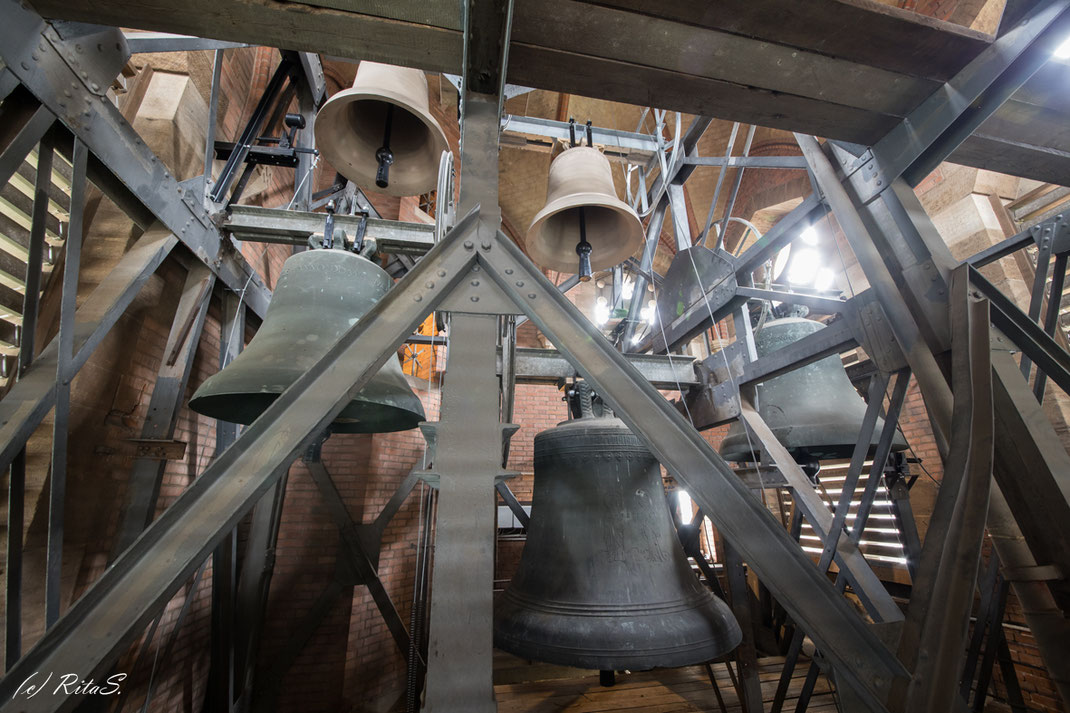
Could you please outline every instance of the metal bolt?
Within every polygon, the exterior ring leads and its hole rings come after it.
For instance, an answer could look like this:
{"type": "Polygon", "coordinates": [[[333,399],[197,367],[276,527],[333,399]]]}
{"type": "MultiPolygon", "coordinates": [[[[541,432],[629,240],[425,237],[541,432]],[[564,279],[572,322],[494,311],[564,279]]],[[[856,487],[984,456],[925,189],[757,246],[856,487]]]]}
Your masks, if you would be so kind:
{"type": "Polygon", "coordinates": [[[518,281],[515,283],[517,287],[522,287],[524,286],[524,282],[522,281],[518,281]]]}
{"type": "Polygon", "coordinates": [[[26,62],[24,61],[20,63],[23,70],[30,70],[30,65],[26,62]]]}
{"type": "Polygon", "coordinates": [[[491,249],[491,242],[488,240],[483,240],[481,243],[481,248],[485,251],[487,251],[491,249]]]}
{"type": "Polygon", "coordinates": [[[423,298],[422,295],[417,294],[413,296],[413,301],[416,302],[421,302],[423,298]]]}
{"type": "Polygon", "coordinates": [[[474,295],[470,297],[471,302],[475,303],[479,301],[480,297],[474,295]]]}
{"type": "Polygon", "coordinates": [[[478,265],[474,265],[472,268],[471,272],[472,272],[476,273],[481,271],[481,267],[478,265]]]}
{"type": "Polygon", "coordinates": [[[464,241],[463,245],[466,250],[472,250],[474,246],[473,242],[471,240],[468,240],[464,241]]]}
{"type": "Polygon", "coordinates": [[[435,287],[435,283],[434,282],[429,280],[425,283],[425,287],[429,289],[433,289],[435,287]]]}
{"type": "Polygon", "coordinates": [[[481,284],[479,280],[472,280],[470,283],[472,287],[477,287],[481,284]]]}
{"type": "Polygon", "coordinates": [[[534,293],[530,293],[527,295],[529,299],[534,299],[536,298],[536,294],[534,293]]]}
{"type": "Polygon", "coordinates": [[[445,269],[439,269],[437,273],[439,277],[445,277],[447,273],[445,269]]]}
{"type": "Polygon", "coordinates": [[[513,273],[514,272],[512,268],[507,268],[503,271],[508,275],[512,275],[513,273]]]}
{"type": "Polygon", "coordinates": [[[95,83],[95,82],[90,84],[92,91],[96,92],[100,90],[99,84],[95,83]]]}

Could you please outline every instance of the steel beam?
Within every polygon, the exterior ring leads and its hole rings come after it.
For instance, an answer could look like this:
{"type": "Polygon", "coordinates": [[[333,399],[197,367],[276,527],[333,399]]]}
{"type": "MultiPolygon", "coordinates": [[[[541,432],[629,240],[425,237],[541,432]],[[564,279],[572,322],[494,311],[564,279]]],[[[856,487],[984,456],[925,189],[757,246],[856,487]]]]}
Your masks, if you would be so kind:
{"type": "Polygon", "coordinates": [[[381,368],[410,333],[469,272],[477,258],[473,235],[476,213],[465,218],[409,274],[346,333],[318,364],[294,382],[224,453],[219,456],[66,613],[55,626],[0,681],[0,713],[70,711],[77,703],[77,697],[66,693],[49,698],[13,699],[19,683],[35,670],[73,671],[86,678],[101,674],[115,654],[126,645],[263,494],[278,481],[294,459],[323,432],[341,410],[381,368]]]}
{"type": "Polygon", "coordinates": [[[736,289],[736,294],[747,299],[774,300],[808,307],[814,312],[821,314],[835,314],[847,311],[850,303],[844,299],[839,299],[809,294],[772,289],[763,289],[739,285],[736,289]]]}
{"type": "MultiPolygon", "coordinates": [[[[292,210],[273,209],[254,206],[234,205],[229,208],[229,217],[221,226],[238,240],[307,246],[310,238],[314,235],[323,233],[326,214],[292,210]]],[[[392,254],[423,255],[434,245],[434,225],[381,219],[369,216],[366,220],[365,239],[375,239],[378,252],[392,254]]],[[[362,217],[336,214],[334,220],[336,231],[344,231],[350,236],[355,236],[362,217]]]]}
{"type": "MultiPolygon", "coordinates": [[[[236,677],[236,652],[235,623],[237,576],[237,528],[233,527],[223,538],[211,555],[212,575],[210,658],[205,706],[206,713],[229,713],[235,699],[236,677]]],[[[245,339],[245,309],[238,295],[226,290],[223,294],[218,363],[220,371],[226,368],[242,351],[245,339]]],[[[234,442],[238,435],[238,424],[216,420],[215,458],[219,458],[234,442]]]]}
{"type": "Polygon", "coordinates": [[[921,557],[906,620],[899,645],[901,658],[917,665],[909,685],[893,686],[889,702],[891,707],[908,711],[951,710],[957,696],[957,678],[961,669],[968,619],[973,599],[988,508],[993,461],[992,376],[990,359],[988,301],[971,297],[968,266],[960,266],[952,275],[951,293],[952,357],[952,387],[955,395],[952,428],[957,437],[952,439],[945,463],[944,475],[921,557]]]}
{"type": "Polygon", "coordinates": [[[788,481],[794,501],[825,547],[833,555],[840,569],[871,616],[878,622],[902,621],[903,615],[891,596],[866,562],[857,544],[852,542],[843,528],[835,529],[836,518],[830,511],[812,483],[758,413],[754,404],[755,398],[752,387],[741,391],[740,405],[741,411],[740,417],[750,433],[769,456],[788,481]]]}
{"type": "MultiPolygon", "coordinates": [[[[692,357],[642,354],[627,354],[626,358],[655,388],[675,390],[698,385],[699,381],[695,373],[695,361],[692,357]]],[[[516,382],[524,384],[556,384],[562,379],[567,380],[579,375],[572,363],[559,352],[551,349],[540,349],[518,348],[516,352],[516,382]]],[[[501,373],[500,362],[497,373],[501,373]]]]}
{"type": "MultiPolygon", "coordinates": [[[[164,355],[150,399],[147,415],[139,437],[144,440],[169,440],[173,438],[194,358],[205,321],[215,279],[208,267],[197,263],[188,273],[164,349],[164,355]]],[[[126,499],[111,556],[112,561],[138,537],[154,516],[159,491],[167,461],[142,457],[135,460],[128,483],[126,499]]]]}
{"type": "Polygon", "coordinates": [[[742,156],[710,157],[688,156],[683,159],[684,163],[699,166],[706,166],[734,168],[807,169],[807,164],[802,156],[742,156]]]}
{"type": "MultiPolygon", "coordinates": [[[[996,409],[996,457],[995,478],[1019,525],[1032,552],[1040,563],[1057,565],[1063,572],[1070,572],[1070,458],[1040,404],[1036,402],[1027,382],[1018,369],[1005,342],[994,341],[992,350],[993,392],[996,409]]],[[[1060,587],[1064,604],[1069,600],[1067,586],[1060,587]]]]}
{"type": "Polygon", "coordinates": [[[17,87],[0,104],[0,155],[0,186],[6,185],[30,152],[41,140],[55,121],[55,116],[25,89],[17,87]]]}
{"type": "Polygon", "coordinates": [[[916,108],[868,151],[854,161],[845,173],[862,203],[868,203],[891,185],[894,180],[905,173],[915,185],[955,148],[1045,62],[1065,36],[1070,22],[1069,3],[1065,0],[1048,0],[1038,4],[1014,27],[997,39],[963,69],[916,108]]]}
{"type": "Polygon", "coordinates": [[[888,686],[894,678],[906,676],[906,671],[813,566],[777,520],[768,512],[694,428],[643,377],[531,263],[507,237],[499,233],[497,240],[485,254],[494,281],[514,299],[624,421],[636,433],[726,535],[800,625],[804,627],[852,685],[862,691],[875,710],[882,710],[878,690],[888,686]],[[525,283],[520,289],[514,285],[519,280],[525,283]]]}
{"type": "Polygon", "coordinates": [[[1011,300],[972,267],[969,282],[991,302],[992,324],[1009,338],[1022,352],[1024,357],[1028,357],[1053,381],[1066,392],[1070,393],[1070,355],[1035,322],[1029,319],[1011,300]]]}
{"type": "Polygon", "coordinates": [[[275,552],[285,493],[287,479],[284,475],[257,503],[253,510],[236,596],[236,608],[237,616],[235,624],[236,643],[235,654],[236,690],[235,711],[247,711],[255,688],[256,659],[268,601],[268,597],[275,559],[275,552]]]}
{"type": "MultiPolygon", "coordinates": [[[[241,255],[224,244],[219,231],[203,207],[200,194],[184,189],[105,96],[108,87],[88,85],[77,70],[66,62],[65,56],[80,56],[88,75],[94,75],[94,62],[108,62],[114,59],[108,46],[103,51],[102,58],[94,59],[76,52],[71,42],[61,39],[54,29],[26,5],[10,0],[3,0],[4,20],[0,25],[0,58],[36,98],[86,145],[94,156],[146,207],[231,289],[238,291],[245,289],[245,302],[262,318],[270,298],[270,292],[241,255]]],[[[94,162],[90,162],[90,180],[100,185],[93,175],[94,162]]]]}
{"type": "Polygon", "coordinates": [[[402,656],[408,653],[411,642],[409,634],[377,573],[381,532],[372,531],[369,538],[368,526],[361,526],[354,522],[331,476],[317,454],[315,458],[306,460],[305,464],[317,486],[331,516],[339,530],[347,559],[358,584],[366,586],[402,656]]]}
{"type": "MultiPolygon", "coordinates": [[[[76,312],[73,334],[74,356],[70,364],[71,378],[80,369],[144,284],[178,241],[168,230],[158,227],[147,232],[126,254],[76,312]]],[[[54,403],[56,369],[58,361],[58,343],[55,338],[41,353],[33,366],[0,402],[0,467],[10,463],[54,403]]]]}
{"type": "MultiPolygon", "coordinates": [[[[68,430],[70,415],[70,391],[74,373],[72,362],[74,355],[74,331],[77,303],[77,294],[83,238],[83,214],[86,192],[87,149],[83,143],[74,139],[70,201],[70,217],[64,249],[63,274],[60,303],[60,322],[57,336],[56,379],[51,469],[49,484],[48,536],[46,566],[46,626],[52,626],[59,617],[66,493],[68,430]]],[[[41,151],[38,158],[37,187],[35,194],[35,212],[38,201],[44,204],[47,211],[48,195],[52,180],[51,155],[46,162],[41,151]]],[[[35,339],[31,336],[29,344],[33,344],[35,339]]],[[[27,279],[27,291],[31,287],[27,279]]]]}
{"type": "Polygon", "coordinates": [[[497,385],[493,365],[498,316],[451,313],[450,331],[453,338],[443,394],[441,419],[431,430],[434,453],[431,473],[438,490],[435,555],[431,586],[431,623],[423,711],[496,711],[492,681],[492,617],[494,530],[496,511],[491,495],[497,478],[504,475],[501,464],[501,445],[506,426],[499,421],[497,385]]]}
{"type": "MultiPolygon", "coordinates": [[[[646,162],[661,149],[656,137],[652,135],[595,127],[591,127],[595,144],[602,148],[607,158],[628,161],[632,163],[646,162]]],[[[539,136],[555,141],[565,141],[569,139],[569,126],[567,122],[532,117],[503,115],[502,122],[502,145],[514,145],[519,141],[525,141],[524,136],[539,136]]],[[[552,149],[553,143],[547,143],[546,150],[552,149]]]]}
{"type": "Polygon", "coordinates": [[[730,541],[724,541],[723,546],[726,575],[732,612],[738,622],[743,633],[743,638],[735,653],[738,675],[738,691],[742,713],[761,713],[764,709],[755,642],[755,625],[752,620],[751,591],[747,583],[747,576],[742,559],[730,541]]]}

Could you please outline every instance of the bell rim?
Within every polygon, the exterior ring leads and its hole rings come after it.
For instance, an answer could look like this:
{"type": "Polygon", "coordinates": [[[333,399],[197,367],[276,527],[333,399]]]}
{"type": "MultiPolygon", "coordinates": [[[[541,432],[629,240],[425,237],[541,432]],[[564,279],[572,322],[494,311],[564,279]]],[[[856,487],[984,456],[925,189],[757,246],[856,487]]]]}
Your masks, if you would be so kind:
{"type": "Polygon", "coordinates": [[[404,197],[421,194],[433,189],[437,183],[437,171],[433,172],[429,181],[414,188],[409,184],[402,182],[392,181],[386,189],[379,188],[374,181],[374,175],[356,178],[340,168],[352,169],[352,163],[343,160],[337,162],[332,159],[337,157],[329,141],[321,144],[319,133],[321,125],[325,127],[337,119],[335,115],[341,112],[357,101],[366,100],[386,102],[404,109],[420,119],[430,132],[438,156],[449,149],[448,141],[440,124],[431,113],[405,99],[401,94],[389,88],[381,87],[372,92],[367,87],[357,88],[350,87],[337,93],[328,99],[318,113],[313,131],[316,136],[317,148],[327,163],[363,189],[397,197],[404,197]]]}
{"type": "MultiPolygon", "coordinates": [[[[202,415],[222,421],[247,425],[252,423],[284,392],[265,392],[255,393],[231,391],[214,393],[191,398],[189,404],[190,409],[202,415]],[[227,417],[236,415],[233,409],[228,410],[224,408],[239,399],[246,404],[256,401],[265,406],[250,408],[258,413],[251,419],[242,417],[237,420],[227,417]]],[[[376,411],[381,414],[387,414],[389,418],[372,421],[344,420],[346,412],[360,399],[353,399],[330,425],[331,431],[335,433],[364,434],[400,432],[417,428],[420,422],[426,421],[426,413],[418,412],[403,406],[378,402],[363,402],[370,405],[374,404],[376,411]]]]}
{"type": "Polygon", "coordinates": [[[620,247],[610,253],[608,258],[603,250],[601,255],[591,253],[591,266],[594,271],[611,268],[636,252],[643,241],[642,223],[633,209],[615,196],[611,197],[603,193],[585,192],[569,194],[550,201],[536,214],[525,236],[525,246],[532,256],[533,261],[541,267],[567,273],[575,273],[577,264],[577,260],[559,260],[540,249],[537,241],[545,222],[551,217],[568,209],[580,207],[579,202],[584,206],[596,206],[609,209],[627,218],[633,218],[631,231],[620,242],[620,247]]]}

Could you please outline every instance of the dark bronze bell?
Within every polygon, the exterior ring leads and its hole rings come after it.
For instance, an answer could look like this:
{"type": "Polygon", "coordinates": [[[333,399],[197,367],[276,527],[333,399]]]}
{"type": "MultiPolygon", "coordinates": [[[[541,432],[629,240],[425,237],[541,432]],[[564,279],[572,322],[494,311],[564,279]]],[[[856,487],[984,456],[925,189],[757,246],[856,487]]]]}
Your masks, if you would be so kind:
{"type": "MultiPolygon", "coordinates": [[[[207,379],[190,399],[192,410],[222,420],[249,425],[291,384],[314,365],[394,284],[385,271],[365,258],[341,249],[318,249],[297,253],[286,260],[261,327],[242,353],[223,370],[207,379]]],[[[344,433],[375,433],[414,429],[425,417],[422,403],[407,383],[397,358],[392,355],[374,378],[357,395],[331,425],[334,431],[344,433]]]]}
{"type": "MultiPolygon", "coordinates": [[[[833,355],[767,381],[757,386],[757,406],[759,414],[793,457],[800,463],[851,457],[865,415],[866,405],[852,385],[839,357],[833,355]]],[[[783,348],[825,327],[822,323],[808,319],[789,317],[768,322],[755,336],[755,346],[759,357],[783,348]]],[[[742,423],[737,420],[730,428],[720,447],[720,454],[728,461],[754,461],[760,446],[752,436],[749,440],[742,423]]],[[[875,449],[883,424],[883,419],[878,419],[871,442],[870,454],[875,449]]],[[[893,442],[893,451],[903,450],[908,446],[901,434],[897,433],[893,442]]]]}
{"type": "Polygon", "coordinates": [[[522,658],[603,671],[683,666],[709,661],[733,650],[741,642],[741,629],[726,604],[707,591],[690,569],[671,522],[658,461],[622,421],[607,414],[596,418],[588,406],[582,416],[536,435],[534,446],[535,475],[532,514],[521,562],[511,584],[496,603],[494,645],[522,658]]]}

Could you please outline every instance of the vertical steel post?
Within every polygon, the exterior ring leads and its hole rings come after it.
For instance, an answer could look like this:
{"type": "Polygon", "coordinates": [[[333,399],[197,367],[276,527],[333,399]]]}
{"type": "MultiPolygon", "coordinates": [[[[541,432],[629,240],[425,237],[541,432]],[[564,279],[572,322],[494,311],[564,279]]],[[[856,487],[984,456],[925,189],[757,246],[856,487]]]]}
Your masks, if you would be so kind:
{"type": "Polygon", "coordinates": [[[743,638],[736,650],[736,658],[739,675],[739,695],[743,713],[761,713],[763,706],[754,636],[754,627],[751,616],[750,594],[742,559],[731,543],[725,540],[723,546],[731,607],[743,633],[743,638]]]}
{"type": "Polygon", "coordinates": [[[203,186],[205,199],[207,200],[213,188],[212,179],[215,156],[215,139],[218,120],[218,112],[219,96],[221,88],[221,74],[224,57],[224,49],[218,49],[214,53],[213,71],[209,102],[209,115],[207,125],[204,164],[203,186]]]}
{"type": "MultiPolygon", "coordinates": [[[[236,575],[236,530],[231,530],[212,554],[211,662],[206,709],[207,713],[228,713],[234,700],[235,680],[235,662],[234,635],[236,575]]],[[[221,327],[219,364],[222,371],[239,355],[244,343],[245,327],[245,311],[239,296],[226,289],[223,293],[223,321],[221,327]]],[[[237,424],[217,420],[216,433],[216,458],[236,440],[238,432],[237,424]]]]}
{"type": "MultiPolygon", "coordinates": [[[[1066,252],[1057,254],[1052,272],[1052,277],[1043,327],[1046,334],[1053,336],[1058,326],[1061,303],[1067,268],[1067,260],[1068,256],[1066,252]]],[[[1038,401],[1042,403],[1047,377],[1046,373],[1042,369],[1038,369],[1033,387],[1033,391],[1038,401]]],[[[1027,363],[1027,359],[1023,354],[1022,359],[1023,364],[1027,363]]]]}
{"type": "Polygon", "coordinates": [[[669,204],[668,198],[663,196],[650,215],[646,230],[646,241],[640,263],[640,273],[635,275],[631,302],[629,306],[621,344],[621,350],[627,352],[632,350],[632,339],[634,335],[642,303],[642,299],[646,292],[647,280],[644,274],[649,274],[652,270],[653,262],[664,223],[665,213],[669,204]]]}
{"type": "Polygon", "coordinates": [[[493,560],[496,510],[493,497],[494,477],[500,472],[502,428],[499,417],[495,346],[498,316],[452,313],[450,327],[450,354],[442,396],[441,419],[435,426],[435,451],[433,469],[439,480],[434,563],[431,586],[430,635],[424,712],[429,713],[453,712],[492,713],[496,710],[492,680],[492,624],[493,560]]]}
{"type": "MultiPolygon", "coordinates": [[[[70,218],[66,237],[56,367],[56,387],[49,500],[49,525],[46,570],[46,627],[50,627],[59,619],[64,525],[64,505],[66,489],[68,430],[70,410],[70,386],[75,372],[71,365],[74,355],[74,329],[76,301],[83,235],[82,219],[86,190],[87,148],[78,138],[74,138],[70,203],[70,218]]],[[[47,173],[42,177],[42,166],[39,160],[37,185],[35,191],[35,214],[37,201],[42,201],[47,216],[48,191],[51,185],[51,165],[47,167],[47,173]]]]}

